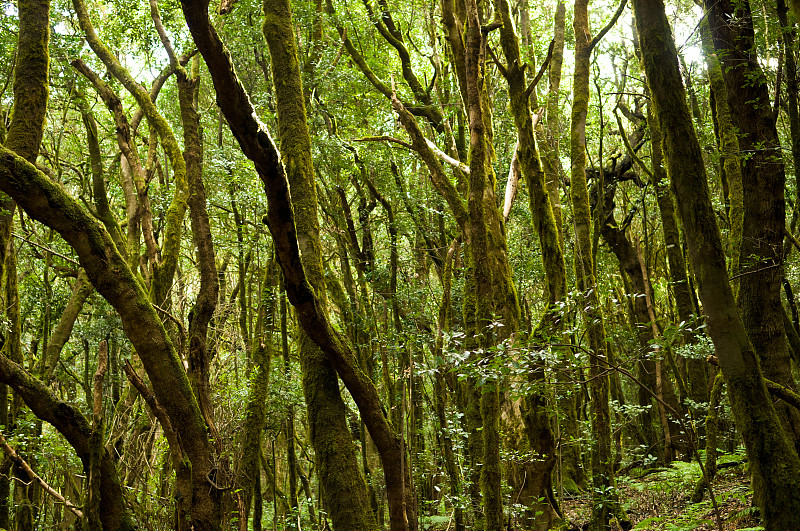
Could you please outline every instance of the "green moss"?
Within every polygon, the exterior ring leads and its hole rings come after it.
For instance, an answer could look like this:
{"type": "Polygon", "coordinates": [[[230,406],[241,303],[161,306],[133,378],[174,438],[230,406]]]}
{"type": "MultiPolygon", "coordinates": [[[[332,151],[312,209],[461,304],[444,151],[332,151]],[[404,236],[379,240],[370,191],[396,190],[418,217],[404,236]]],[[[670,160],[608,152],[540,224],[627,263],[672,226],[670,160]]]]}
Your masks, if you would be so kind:
{"type": "Polygon", "coordinates": [[[573,479],[568,477],[563,480],[563,487],[566,492],[571,495],[575,496],[580,494],[581,490],[573,479]]]}
{"type": "Polygon", "coordinates": [[[48,45],[50,36],[49,10],[50,6],[49,0],[27,0],[19,2],[19,17],[20,23],[16,65],[14,72],[14,105],[12,109],[11,121],[5,141],[7,147],[30,161],[35,161],[42,138],[49,91],[48,77],[49,65],[48,45]]]}
{"type": "MultiPolygon", "coordinates": [[[[322,266],[316,190],[303,92],[289,4],[286,0],[265,0],[263,4],[264,14],[263,32],[270,51],[276,97],[281,158],[288,177],[302,263],[305,273],[323,307],[326,300],[325,280],[322,266]]],[[[317,345],[301,330],[300,335],[300,356],[303,375],[303,386],[311,429],[311,439],[316,455],[326,508],[333,522],[334,528],[371,530],[378,528],[371,511],[366,485],[360,473],[355,449],[345,415],[345,406],[340,393],[337,374],[317,345]]],[[[357,367],[355,359],[348,361],[357,367]]]]}

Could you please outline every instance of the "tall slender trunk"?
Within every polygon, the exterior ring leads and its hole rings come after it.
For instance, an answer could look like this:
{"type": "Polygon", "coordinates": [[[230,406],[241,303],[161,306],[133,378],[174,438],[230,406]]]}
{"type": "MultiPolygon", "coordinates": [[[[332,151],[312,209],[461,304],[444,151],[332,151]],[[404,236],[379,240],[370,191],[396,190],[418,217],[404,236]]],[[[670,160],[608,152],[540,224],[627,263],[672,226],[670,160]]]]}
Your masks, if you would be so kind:
{"type": "MultiPolygon", "coordinates": [[[[517,154],[523,176],[528,187],[530,208],[539,237],[548,289],[548,309],[546,315],[536,334],[548,338],[557,330],[559,320],[555,313],[555,305],[564,299],[566,291],[566,271],[559,229],[539,155],[530,103],[532,92],[528,87],[518,41],[507,0],[494,0],[495,10],[503,24],[501,28],[501,43],[507,66],[501,70],[507,82],[511,108],[518,136],[517,154]]],[[[548,529],[552,524],[554,512],[548,500],[551,485],[550,474],[555,462],[555,440],[551,429],[546,397],[540,392],[532,391],[525,399],[524,417],[530,450],[537,457],[526,465],[521,491],[525,498],[520,500],[530,507],[531,517],[529,525],[535,524],[537,528],[548,529]]],[[[544,367],[534,367],[529,374],[532,389],[539,389],[544,379],[544,367]]]]}
{"type": "MultiPolygon", "coordinates": [[[[468,0],[466,4],[466,29],[465,33],[466,65],[466,91],[470,138],[470,187],[468,204],[469,218],[468,238],[471,266],[474,276],[474,300],[472,307],[474,312],[476,345],[482,357],[489,359],[494,340],[491,325],[495,308],[494,300],[498,293],[493,291],[493,270],[488,262],[489,256],[488,241],[489,237],[488,220],[493,213],[487,211],[485,203],[486,190],[493,179],[491,164],[490,123],[487,115],[485,77],[485,35],[482,30],[476,0],[468,0]]],[[[480,481],[483,506],[483,528],[487,531],[500,531],[503,527],[500,454],[499,419],[500,414],[499,381],[489,380],[480,391],[480,413],[482,424],[482,463],[480,481]]]]}
{"type": "MultiPolygon", "coordinates": [[[[717,2],[705,2],[709,13],[709,24],[715,47],[719,52],[728,103],[739,138],[739,148],[749,155],[742,160],[742,180],[744,212],[740,266],[746,273],[739,281],[738,304],[747,335],[760,359],[765,377],[791,389],[796,389],[783,321],[783,308],[781,300],[781,282],[784,276],[783,242],[785,227],[785,173],[778,134],[772,112],[767,82],[756,55],[752,17],[748,0],[734,2],[724,0],[717,2]],[[728,22],[732,19],[738,20],[734,26],[728,22]]],[[[796,447],[800,449],[800,412],[782,401],[775,406],[788,436],[793,440],[796,447]]]]}
{"type": "MultiPolygon", "coordinates": [[[[307,126],[303,91],[294,39],[291,11],[288,0],[265,0],[263,5],[265,17],[263,31],[270,51],[277,102],[280,149],[292,193],[291,197],[294,210],[299,214],[296,218],[297,234],[304,268],[312,287],[324,306],[326,298],[317,212],[317,202],[309,132],[307,126]]],[[[340,394],[337,374],[319,347],[301,330],[299,343],[304,392],[309,416],[311,437],[318,463],[325,504],[335,529],[376,529],[376,524],[370,506],[366,485],[358,467],[355,450],[345,415],[345,404],[340,394]]]]}
{"type": "MultiPolygon", "coordinates": [[[[570,188],[576,244],[575,255],[575,272],[586,301],[581,303],[589,341],[589,369],[592,430],[596,443],[591,455],[593,491],[593,511],[591,523],[592,529],[606,529],[615,504],[613,493],[613,458],[611,444],[611,417],[609,405],[609,378],[606,370],[609,358],[607,350],[605,330],[595,276],[592,246],[591,215],[586,177],[586,121],[589,101],[590,57],[593,49],[610,26],[606,27],[593,38],[590,33],[588,14],[588,0],[576,0],[574,7],[575,61],[573,81],[573,101],[570,132],[571,181],[570,188]]],[[[612,22],[621,14],[621,8],[612,22]]]]}
{"type": "Polygon", "coordinates": [[[564,48],[565,42],[566,8],[564,1],[559,0],[556,9],[554,20],[554,37],[553,50],[548,71],[549,87],[546,104],[546,111],[544,123],[537,130],[537,138],[542,146],[542,162],[547,184],[548,193],[557,227],[561,246],[564,247],[563,230],[563,217],[561,212],[560,185],[563,173],[559,152],[561,128],[560,119],[560,94],[564,48]]]}
{"type": "Polygon", "coordinates": [[[751,465],[755,497],[768,531],[796,528],[795,515],[800,513],[800,461],[794,447],[786,437],[765,386],[758,357],[751,344],[737,310],[728,279],[721,240],[710,198],[702,152],[693,127],[680,74],[675,46],[662,0],[634,0],[634,9],[642,47],[642,57],[653,104],[661,126],[667,171],[674,185],[692,262],[694,266],[701,300],[709,331],[727,383],[736,424],[744,439],[751,465]]]}

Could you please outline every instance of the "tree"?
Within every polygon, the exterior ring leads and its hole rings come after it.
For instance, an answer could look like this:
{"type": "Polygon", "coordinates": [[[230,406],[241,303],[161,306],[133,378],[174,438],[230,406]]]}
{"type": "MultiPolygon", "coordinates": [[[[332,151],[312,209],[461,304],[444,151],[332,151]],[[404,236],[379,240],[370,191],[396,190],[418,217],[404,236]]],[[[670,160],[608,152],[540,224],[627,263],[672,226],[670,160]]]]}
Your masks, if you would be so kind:
{"type": "MultiPolygon", "coordinates": [[[[74,12],[25,1],[0,19],[0,137],[0,188],[10,195],[0,223],[0,259],[5,318],[0,323],[0,379],[13,393],[0,395],[5,455],[0,474],[26,481],[0,485],[0,527],[76,527],[113,529],[306,529],[551,528],[561,523],[603,529],[627,522],[618,501],[637,479],[614,480],[690,451],[703,466],[695,494],[716,490],[714,455],[745,440],[757,503],[768,529],[792,528],[797,454],[789,434],[798,400],[789,377],[797,360],[796,264],[795,199],[792,158],[778,150],[780,138],[794,138],[791,61],[795,55],[791,18],[751,17],[746,4],[714,4],[707,29],[691,32],[678,58],[661,3],[635,2],[638,33],[618,21],[626,5],[577,2],[572,33],[565,31],[566,7],[525,1],[303,1],[225,2],[211,13],[207,1],[74,3],[74,12]],[[560,84],[562,66],[575,67],[571,100],[560,84]],[[576,503],[593,513],[591,523],[567,521],[576,503]],[[591,36],[588,20],[605,19],[603,31],[591,36]],[[692,87],[690,115],[683,84],[692,87]]],[[[669,17],[683,32],[697,25],[692,5],[680,5],[669,17]]]]}
{"type": "Polygon", "coordinates": [[[692,262],[695,264],[700,297],[722,371],[728,385],[735,417],[753,463],[754,487],[759,505],[769,528],[779,529],[792,526],[790,514],[798,502],[793,489],[798,458],[783,429],[766,390],[758,359],[736,308],[725,268],[724,255],[708,192],[707,177],[687,105],[673,40],[662,3],[635,1],[634,8],[641,41],[643,62],[656,111],[664,136],[663,141],[667,171],[674,185],[692,262]]]}

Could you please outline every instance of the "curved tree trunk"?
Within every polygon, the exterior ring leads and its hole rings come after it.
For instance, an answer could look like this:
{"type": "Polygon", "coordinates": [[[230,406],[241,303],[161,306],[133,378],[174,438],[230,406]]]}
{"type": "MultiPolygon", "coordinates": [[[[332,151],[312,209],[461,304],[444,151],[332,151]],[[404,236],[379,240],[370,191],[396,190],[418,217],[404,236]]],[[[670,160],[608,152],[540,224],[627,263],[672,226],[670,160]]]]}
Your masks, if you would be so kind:
{"type": "Polygon", "coordinates": [[[208,18],[208,3],[203,0],[183,0],[182,5],[184,14],[196,45],[205,59],[218,94],[225,94],[218,101],[233,133],[246,156],[252,160],[263,183],[269,206],[266,221],[272,234],[277,256],[284,275],[287,296],[297,311],[298,320],[311,339],[319,346],[352,395],[380,455],[384,468],[392,531],[416,529],[416,514],[411,499],[408,508],[404,486],[406,465],[403,455],[402,439],[390,424],[373,383],[358,365],[354,353],[330,324],[319,299],[310,284],[301,260],[300,247],[308,245],[308,241],[299,242],[286,173],[280,161],[280,156],[267,131],[258,121],[247,93],[234,72],[230,56],[208,18]]]}
{"type": "MultiPolygon", "coordinates": [[[[319,233],[315,181],[299,64],[294,39],[292,18],[288,0],[265,0],[263,32],[269,48],[277,101],[278,126],[281,156],[289,182],[302,261],[307,277],[323,308],[327,301],[319,233]]],[[[308,411],[311,439],[318,462],[324,502],[335,530],[360,529],[368,530],[377,528],[370,506],[367,488],[358,466],[356,455],[345,413],[345,405],[340,393],[336,372],[319,347],[302,331],[299,343],[304,392],[308,411]]]]}

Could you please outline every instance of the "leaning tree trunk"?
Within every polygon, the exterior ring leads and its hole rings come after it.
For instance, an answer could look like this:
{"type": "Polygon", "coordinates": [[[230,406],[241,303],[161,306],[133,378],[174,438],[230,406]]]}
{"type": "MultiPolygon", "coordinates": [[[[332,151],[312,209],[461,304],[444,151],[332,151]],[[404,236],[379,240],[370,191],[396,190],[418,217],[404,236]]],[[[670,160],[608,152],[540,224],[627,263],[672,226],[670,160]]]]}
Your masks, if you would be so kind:
{"type": "Polygon", "coordinates": [[[403,457],[402,439],[390,424],[373,383],[358,365],[353,351],[332,327],[303,267],[287,177],[278,152],[267,130],[259,123],[247,93],[233,70],[231,57],[208,18],[208,3],[203,0],[183,0],[182,8],[194,40],[205,60],[218,94],[225,94],[219,102],[228,124],[246,156],[252,160],[263,183],[269,207],[265,220],[272,234],[277,256],[284,275],[286,292],[297,313],[298,320],[309,337],[319,346],[352,395],[379,453],[384,468],[392,531],[416,529],[415,511],[412,497],[407,500],[404,486],[407,464],[403,457]]]}
{"type": "MultiPolygon", "coordinates": [[[[295,220],[304,270],[323,307],[326,301],[324,277],[317,211],[317,201],[310,138],[307,125],[300,70],[295,45],[291,13],[288,0],[265,0],[263,6],[265,16],[263,30],[270,51],[277,102],[278,133],[282,161],[287,172],[293,208],[297,214],[295,220]]],[[[359,529],[369,530],[377,527],[370,506],[367,488],[359,469],[336,373],[320,348],[306,334],[301,332],[300,343],[300,358],[303,375],[303,388],[309,416],[311,439],[317,458],[324,502],[336,530],[359,529]]]]}
{"type": "Polygon", "coordinates": [[[721,240],[709,194],[702,152],[693,127],[680,74],[676,50],[662,0],[634,0],[634,9],[641,42],[643,63],[656,114],[661,126],[667,171],[674,185],[692,262],[696,270],[699,292],[710,333],[724,375],[729,387],[729,394],[737,427],[742,434],[751,464],[755,497],[768,530],[796,529],[796,514],[800,514],[800,459],[784,432],[766,389],[757,356],[750,342],[736,307],[728,279],[721,240]]]}
{"type": "MultiPolygon", "coordinates": [[[[785,174],[778,134],[772,112],[766,79],[757,60],[755,49],[753,23],[748,0],[705,2],[709,13],[709,25],[720,60],[727,90],[727,101],[739,139],[739,148],[749,155],[742,160],[742,182],[744,213],[740,266],[745,273],[739,280],[738,304],[747,334],[760,359],[765,377],[791,389],[796,389],[784,327],[781,294],[781,282],[784,277],[783,258],[783,242],[785,227],[785,174]],[[732,19],[738,20],[737,24],[729,24],[732,19]]],[[[781,401],[775,406],[784,428],[796,447],[800,449],[800,412],[781,401]]]]}

